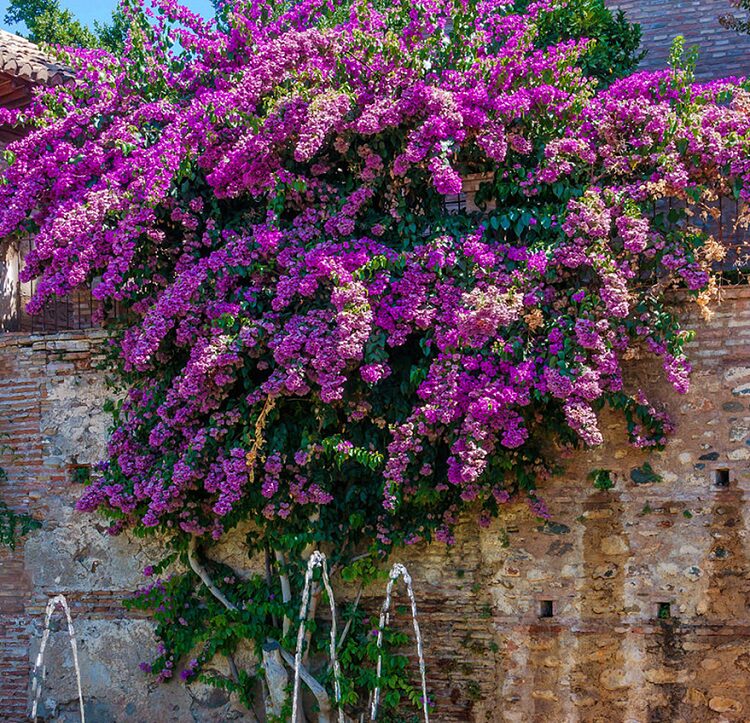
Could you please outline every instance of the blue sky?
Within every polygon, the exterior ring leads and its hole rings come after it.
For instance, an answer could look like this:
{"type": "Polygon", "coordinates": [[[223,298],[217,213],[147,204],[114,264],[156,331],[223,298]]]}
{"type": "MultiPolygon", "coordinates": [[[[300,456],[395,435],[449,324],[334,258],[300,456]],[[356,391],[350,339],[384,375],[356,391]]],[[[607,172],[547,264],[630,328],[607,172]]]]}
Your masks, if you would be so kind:
{"type": "MultiPolygon", "coordinates": [[[[61,0],[60,5],[65,8],[70,9],[75,16],[86,24],[91,25],[94,20],[105,21],[110,18],[112,10],[118,5],[118,0],[61,0]]],[[[213,7],[210,0],[182,0],[182,4],[207,17],[213,16],[213,7]]],[[[0,0],[0,27],[12,31],[18,30],[14,27],[7,27],[3,21],[8,4],[7,0],[0,0]]]]}

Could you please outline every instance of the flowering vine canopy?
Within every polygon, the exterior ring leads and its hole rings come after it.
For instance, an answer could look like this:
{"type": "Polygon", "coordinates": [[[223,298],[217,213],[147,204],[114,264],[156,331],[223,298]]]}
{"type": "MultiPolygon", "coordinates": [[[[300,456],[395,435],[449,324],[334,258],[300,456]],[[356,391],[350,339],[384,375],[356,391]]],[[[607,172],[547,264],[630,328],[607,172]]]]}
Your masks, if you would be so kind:
{"type": "Polygon", "coordinates": [[[0,194],[0,235],[30,232],[35,242],[23,275],[38,282],[32,310],[87,283],[104,303],[128,311],[111,340],[112,361],[124,392],[114,409],[109,455],[78,504],[82,510],[106,509],[116,530],[133,526],[216,540],[241,520],[251,520],[271,547],[328,546],[343,558],[368,539],[381,548],[432,538],[450,542],[458,514],[468,505],[487,523],[511,497],[526,495],[538,516],[547,514],[536,487],[555,467],[544,453],[551,439],[568,446],[601,444],[598,413],[605,405],[622,411],[632,443],[643,448],[664,445],[669,419],[623,381],[623,364],[645,351],[661,359],[667,380],[685,393],[690,370],[683,348],[687,335],[663,300],[665,290],[680,285],[704,307],[715,288],[711,270],[724,251],[709,232],[712,205],[722,197],[746,202],[750,188],[750,95],[738,78],[695,85],[688,66],[631,75],[602,90],[579,68],[592,43],[585,39],[538,47],[536,25],[555,5],[544,0],[516,13],[510,0],[307,0],[282,9],[269,0],[229,4],[218,21],[205,22],[170,0],[157,0],[152,9],[130,8],[131,32],[122,58],[100,51],[75,51],[69,58],[79,79],[76,85],[39,90],[31,108],[4,113],[3,121],[31,124],[34,130],[10,146],[0,194]],[[474,210],[452,202],[470,173],[481,180],[474,210]]]}

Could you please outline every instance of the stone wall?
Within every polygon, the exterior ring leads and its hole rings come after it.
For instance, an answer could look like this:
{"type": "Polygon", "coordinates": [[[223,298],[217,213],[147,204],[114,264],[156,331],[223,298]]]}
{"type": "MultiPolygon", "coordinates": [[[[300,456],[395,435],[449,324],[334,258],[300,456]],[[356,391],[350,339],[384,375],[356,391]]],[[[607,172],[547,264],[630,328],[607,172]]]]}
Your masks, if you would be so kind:
{"type": "MultiPolygon", "coordinates": [[[[0,334],[0,433],[3,444],[0,466],[8,472],[8,481],[0,483],[0,495],[13,509],[29,511],[44,521],[42,529],[33,533],[12,552],[0,546],[0,722],[27,720],[31,668],[40,642],[45,607],[49,596],[64,592],[71,606],[77,632],[88,719],[96,723],[120,721],[224,721],[234,707],[225,698],[194,685],[190,690],[177,686],[151,689],[137,665],[150,654],[155,644],[150,623],[125,612],[120,603],[123,597],[143,584],[142,568],[156,557],[149,547],[126,536],[110,537],[102,520],[76,513],[73,508],[82,487],[73,481],[75,468],[89,465],[104,455],[108,418],[100,409],[108,393],[101,373],[95,369],[102,336],[96,332],[50,335],[0,334]]],[[[64,626],[56,625],[48,649],[50,679],[42,697],[42,715],[51,720],[78,721],[78,705],[73,662],[64,626]]]]}
{"type": "Polygon", "coordinates": [[[738,34],[719,25],[719,17],[733,10],[730,0],[605,0],[610,7],[622,9],[631,21],[639,23],[643,31],[643,46],[648,52],[642,64],[643,68],[656,69],[666,67],[672,40],[678,35],[684,36],[687,46],[697,45],[700,50],[697,76],[703,80],[732,75],[747,75],[750,71],[750,36],[738,34]]]}
{"type": "MultiPolygon", "coordinates": [[[[409,550],[405,558],[415,580],[425,639],[430,688],[439,703],[434,720],[485,723],[587,721],[750,721],[750,507],[744,502],[750,491],[750,288],[726,288],[723,302],[709,324],[692,318],[699,333],[691,351],[696,365],[692,390],[686,397],[677,397],[654,366],[637,363],[634,380],[670,408],[678,427],[665,452],[649,456],[626,446],[618,418],[606,419],[608,444],[588,454],[562,460],[567,472],[546,485],[553,521],[541,525],[523,505],[509,506],[503,518],[484,530],[467,518],[452,549],[436,546],[409,550]],[[611,491],[598,492],[586,478],[592,468],[613,469],[618,483],[611,491]],[[630,474],[648,460],[664,481],[637,485],[630,474]],[[728,470],[729,486],[715,485],[719,470],[728,470]]],[[[78,633],[83,682],[90,720],[98,722],[256,720],[223,693],[178,683],[152,688],[137,667],[154,645],[149,622],[126,613],[118,601],[144,581],[139,574],[151,551],[126,536],[109,539],[100,520],[72,511],[81,488],[71,480],[74,467],[91,463],[102,454],[107,420],[98,409],[108,393],[94,367],[101,339],[96,333],[48,336],[0,335],[0,432],[8,433],[9,451],[0,462],[10,473],[0,492],[14,508],[32,510],[45,524],[14,552],[0,551],[0,721],[24,721],[27,708],[31,664],[41,637],[41,621],[48,596],[63,591],[71,602],[78,633]]],[[[77,721],[75,677],[63,630],[50,638],[50,681],[43,698],[50,719],[77,721]]],[[[363,602],[375,611],[382,591],[371,590],[363,602]]]]}
{"type": "Polygon", "coordinates": [[[636,367],[636,382],[669,408],[678,427],[665,452],[649,455],[626,447],[619,419],[609,419],[606,446],[564,461],[566,473],[546,486],[553,521],[541,525],[523,506],[513,507],[487,531],[469,524],[448,561],[434,550],[412,565],[423,607],[430,610],[428,629],[430,677],[435,690],[452,703],[438,716],[440,721],[583,721],[654,722],[750,720],[750,509],[746,503],[750,491],[750,290],[730,288],[710,324],[692,319],[700,334],[690,350],[695,363],[692,392],[676,398],[658,369],[642,363],[636,367]],[[598,492],[586,478],[595,467],[615,471],[617,484],[609,492],[598,492]],[[632,474],[647,460],[664,481],[637,485],[632,474]],[[728,470],[729,486],[718,486],[719,470],[728,470]]]}

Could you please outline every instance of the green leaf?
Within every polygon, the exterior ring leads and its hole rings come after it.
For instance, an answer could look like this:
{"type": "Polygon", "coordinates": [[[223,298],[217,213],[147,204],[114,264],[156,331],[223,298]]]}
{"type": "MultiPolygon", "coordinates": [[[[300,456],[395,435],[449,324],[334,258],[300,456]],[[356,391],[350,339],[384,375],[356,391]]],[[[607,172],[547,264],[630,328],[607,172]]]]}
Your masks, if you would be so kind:
{"type": "Polygon", "coordinates": [[[663,478],[655,472],[649,463],[645,462],[641,467],[632,469],[630,475],[631,479],[634,483],[639,485],[643,484],[658,483],[662,482],[663,478]]]}

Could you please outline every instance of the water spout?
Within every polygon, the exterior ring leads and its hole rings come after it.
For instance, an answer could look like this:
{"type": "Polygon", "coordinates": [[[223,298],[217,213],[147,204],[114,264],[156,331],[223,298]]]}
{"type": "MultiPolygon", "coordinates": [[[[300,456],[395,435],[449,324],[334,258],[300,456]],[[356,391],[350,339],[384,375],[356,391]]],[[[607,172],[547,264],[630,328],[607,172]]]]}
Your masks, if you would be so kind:
{"type": "Polygon", "coordinates": [[[48,602],[46,609],[43,635],[39,651],[35,663],[33,673],[32,694],[34,698],[31,715],[32,719],[36,723],[37,717],[37,712],[43,684],[46,678],[46,666],[43,661],[46,647],[49,637],[51,616],[58,604],[63,608],[67,619],[69,636],[77,682],[80,709],[81,723],[85,723],[85,718],[80,669],[78,660],[77,645],[72,619],[67,601],[64,595],[60,594],[52,598],[48,602]],[[40,667],[42,668],[41,681],[39,680],[38,673],[40,667]]]}
{"type": "Polygon", "coordinates": [[[390,619],[390,609],[393,586],[399,577],[403,578],[410,599],[413,624],[417,646],[422,687],[422,700],[425,723],[429,723],[429,706],[426,677],[426,669],[423,651],[423,643],[418,621],[416,602],[413,590],[412,580],[405,566],[400,563],[395,563],[391,570],[386,590],[386,595],[380,615],[378,632],[377,645],[379,651],[377,663],[377,686],[374,692],[371,710],[371,721],[376,721],[380,695],[380,682],[382,671],[382,648],[383,632],[390,619]]]}
{"type": "Polygon", "coordinates": [[[319,566],[322,571],[322,581],[329,599],[332,623],[330,638],[330,654],[334,677],[334,691],[336,704],[338,711],[339,723],[344,723],[344,718],[340,703],[341,696],[340,671],[336,650],[337,631],[335,601],[328,574],[326,557],[322,552],[316,551],[309,557],[306,574],[299,617],[299,625],[295,658],[294,673],[293,703],[291,720],[296,723],[298,718],[300,674],[305,633],[305,624],[308,619],[310,594],[314,569],[319,566]]]}

